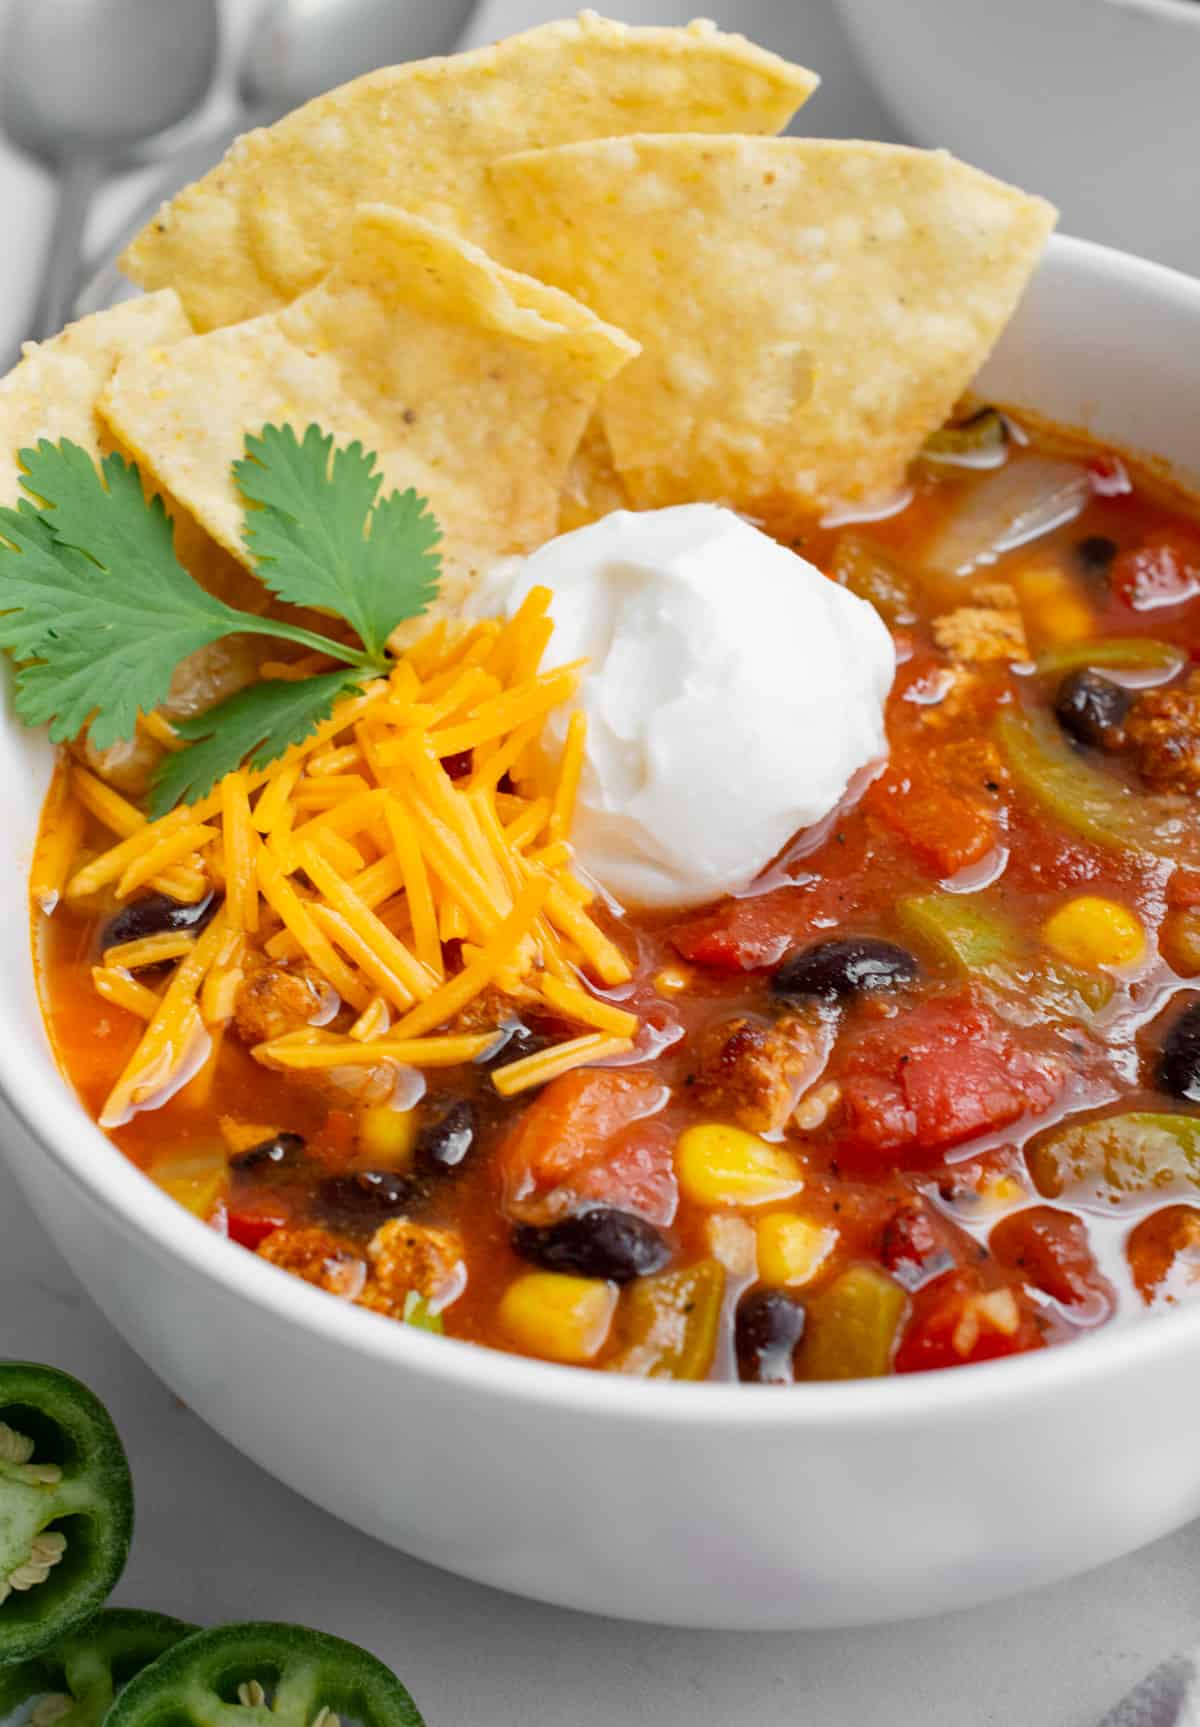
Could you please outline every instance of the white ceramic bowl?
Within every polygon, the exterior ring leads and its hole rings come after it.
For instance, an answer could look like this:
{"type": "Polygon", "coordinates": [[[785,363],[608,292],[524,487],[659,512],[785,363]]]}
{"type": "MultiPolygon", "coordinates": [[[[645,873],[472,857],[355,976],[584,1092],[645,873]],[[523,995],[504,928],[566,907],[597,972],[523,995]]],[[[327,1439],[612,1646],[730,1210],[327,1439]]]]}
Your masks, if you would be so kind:
{"type": "MultiPolygon", "coordinates": [[[[1200,1306],[1008,1362],[891,1380],[779,1389],[644,1382],[541,1364],[427,1336],[336,1301],[219,1238],[157,1191],[88,1122],[54,1067],[42,1028],[28,961],[24,900],[30,845],[50,752],[9,720],[0,724],[0,803],[9,813],[0,850],[0,893],[13,912],[0,928],[0,1087],[32,1133],[9,1149],[21,1184],[51,1236],[113,1324],[183,1399],[242,1451],[321,1506],[410,1553],[481,1581],[578,1609],[686,1625],[761,1628],[850,1624],[940,1612],[1062,1577],[1119,1555],[1200,1514],[1200,1306]]],[[[1094,246],[1056,240],[981,384],[985,391],[1200,471],[1200,283],[1094,246]]]]}
{"type": "Polygon", "coordinates": [[[1200,77],[1200,0],[836,0],[866,70],[910,137],[924,145],[944,145],[984,169],[1039,191],[1060,205],[1063,229],[1200,274],[1200,111],[1195,96],[1200,77]]]}

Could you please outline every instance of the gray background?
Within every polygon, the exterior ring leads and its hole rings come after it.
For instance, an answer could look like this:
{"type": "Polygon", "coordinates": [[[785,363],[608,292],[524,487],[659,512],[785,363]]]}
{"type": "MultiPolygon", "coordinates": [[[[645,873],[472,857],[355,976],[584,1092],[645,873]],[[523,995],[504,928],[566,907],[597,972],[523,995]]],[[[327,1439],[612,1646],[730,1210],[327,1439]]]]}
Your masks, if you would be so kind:
{"type": "MultiPolygon", "coordinates": [[[[1200,1637],[1200,1525],[1088,1578],[999,1606],[911,1626],[820,1634],[701,1634],[597,1621],[511,1599],[412,1562],[338,1523],[282,1488],[215,1437],[153,1378],[97,1313],[31,1218],[7,1174],[0,1169],[0,1353],[51,1360],[83,1376],[112,1408],[128,1442],[139,1492],[139,1531],[120,1599],[201,1620],[258,1616],[300,1619],[366,1643],[397,1666],[435,1727],[700,1727],[733,1721],[759,1727],[984,1727],[1089,1727],[1154,1661],[1200,1637]]],[[[806,114],[806,129],[827,135],[890,136],[890,123],[854,67],[829,0],[730,0],[718,6],[611,1],[603,10],[636,21],[681,22],[702,9],[821,70],[825,83],[806,114]]],[[[6,212],[1,264],[18,272],[0,307],[0,349],[15,334],[48,211],[48,188],[35,171],[14,161],[0,144],[0,183],[6,212]]],[[[487,0],[472,39],[479,40],[570,11],[571,0],[487,0]]],[[[99,237],[138,193],[130,186],[109,194],[96,214],[99,237]]],[[[228,0],[233,40],[255,0],[228,0]]],[[[397,1452],[397,1486],[420,1492],[397,1452]]],[[[1046,1466],[1069,1478],[1070,1460],[1047,1454],[1046,1466]]],[[[20,1130],[0,1111],[0,1144],[20,1130]]],[[[638,1564],[639,1531],[629,1530],[630,1565],[638,1564]]]]}

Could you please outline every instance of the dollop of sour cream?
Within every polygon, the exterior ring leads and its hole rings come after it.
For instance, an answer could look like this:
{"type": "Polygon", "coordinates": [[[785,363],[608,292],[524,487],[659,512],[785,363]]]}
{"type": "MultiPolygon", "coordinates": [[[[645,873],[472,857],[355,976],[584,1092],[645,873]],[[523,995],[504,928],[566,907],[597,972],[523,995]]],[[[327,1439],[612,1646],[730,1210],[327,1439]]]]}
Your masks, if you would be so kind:
{"type": "Polygon", "coordinates": [[[625,905],[685,908],[746,887],[797,832],[830,813],[857,771],[886,754],[883,708],[896,669],[892,641],[876,610],[734,513],[716,505],[695,504],[644,512],[618,512],[553,540],[497,577],[487,599],[511,615],[535,584],[551,590],[553,634],[542,665],[547,669],[585,657],[589,665],[572,706],[554,712],[543,736],[538,774],[553,779],[573,706],[587,714],[586,751],[571,836],[582,868],[625,905]]]}

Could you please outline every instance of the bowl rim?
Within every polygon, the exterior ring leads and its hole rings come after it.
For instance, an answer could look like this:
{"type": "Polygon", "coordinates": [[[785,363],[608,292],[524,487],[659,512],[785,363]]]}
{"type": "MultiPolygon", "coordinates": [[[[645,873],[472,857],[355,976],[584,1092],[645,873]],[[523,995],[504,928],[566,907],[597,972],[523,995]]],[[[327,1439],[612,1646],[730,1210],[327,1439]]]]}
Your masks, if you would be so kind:
{"type": "Polygon", "coordinates": [[[1170,24],[1179,24],[1186,28],[1200,30],[1200,4],[1195,0],[1104,0],[1114,10],[1147,14],[1170,24]]]}
{"type": "MultiPolygon", "coordinates": [[[[462,1340],[432,1336],[318,1290],[227,1239],[170,1199],[108,1139],[86,1113],[64,1074],[30,1074],[21,1038],[0,1038],[0,1098],[31,1138],[34,1149],[157,1258],[217,1284],[279,1323],[296,1326],[326,1343],[451,1391],[616,1423],[643,1420],[694,1430],[756,1427],[769,1431],[868,1425],[901,1428],[1010,1405],[1017,1400],[1059,1396],[1159,1358],[1193,1357],[1200,1348],[1200,1302],[1169,1314],[1140,1316],[1061,1345],[955,1371],[943,1369],[865,1380],[809,1383],[790,1387],[784,1396],[771,1386],[645,1379],[550,1363],[462,1340]]],[[[1105,277],[1190,298],[1200,325],[1200,279],[1105,246],[1060,235],[1050,240],[1046,260],[1074,275],[1105,277]]],[[[56,1064],[43,1021],[42,1032],[50,1064],[56,1064]]],[[[1,724],[16,726],[10,709],[1,724]]]]}

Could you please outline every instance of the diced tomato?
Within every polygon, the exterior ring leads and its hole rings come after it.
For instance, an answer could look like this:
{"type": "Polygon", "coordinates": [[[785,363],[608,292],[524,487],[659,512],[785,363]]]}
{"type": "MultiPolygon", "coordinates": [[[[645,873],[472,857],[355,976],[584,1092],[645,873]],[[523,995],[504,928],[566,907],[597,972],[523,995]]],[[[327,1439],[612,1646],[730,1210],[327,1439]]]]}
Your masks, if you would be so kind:
{"type": "Polygon", "coordinates": [[[1139,1222],[1130,1235],[1127,1254],[1134,1282],[1146,1305],[1166,1305],[1195,1290],[1200,1281],[1200,1208],[1180,1204],[1165,1207],[1139,1222]]]}
{"type": "Polygon", "coordinates": [[[926,1203],[918,1197],[913,1196],[898,1203],[883,1230],[879,1251],[881,1262],[909,1291],[917,1289],[953,1267],[954,1260],[948,1246],[949,1231],[943,1219],[937,1218],[926,1203]]]}
{"type": "Polygon", "coordinates": [[[1166,888],[1166,900],[1168,905],[1175,909],[1190,909],[1200,906],[1200,872],[1177,868],[1168,880],[1166,888]]]}
{"type": "Polygon", "coordinates": [[[683,957],[693,963],[728,972],[748,971],[777,965],[791,948],[835,929],[856,917],[880,872],[889,872],[894,842],[863,819],[861,804],[835,826],[831,835],[796,866],[804,871],[794,885],[784,885],[742,898],[729,899],[670,928],[670,942],[683,957]]]}
{"type": "Polygon", "coordinates": [[[1005,871],[1005,882],[1011,890],[1022,893],[1051,891],[1056,893],[1107,877],[1110,881],[1120,874],[1120,865],[1114,863],[1113,854],[1056,828],[1047,822],[1039,809],[1015,804],[1010,809],[1007,839],[1009,855],[1005,871]]]}
{"type": "Polygon", "coordinates": [[[1051,1206],[1037,1205],[1006,1216],[993,1228],[988,1242],[991,1253],[1000,1264],[1019,1273],[1024,1281],[1070,1309],[1077,1323],[1098,1323],[1109,1316],[1116,1304],[1115,1290],[1100,1271],[1090,1246],[1086,1225],[1081,1218],[1051,1206]]]}
{"type": "Polygon", "coordinates": [[[903,766],[893,765],[869,790],[866,800],[871,811],[906,842],[923,865],[938,879],[947,879],[970,865],[981,862],[997,843],[997,822],[990,808],[946,786],[938,775],[907,758],[903,766]]]}
{"type": "Polygon", "coordinates": [[[690,919],[673,929],[670,938],[678,953],[692,963],[731,972],[752,970],[776,965],[792,947],[818,932],[834,926],[843,916],[852,916],[859,899],[854,881],[819,880],[804,886],[778,888],[754,897],[727,900],[713,910],[690,919]]]}
{"type": "Polygon", "coordinates": [[[541,1221],[559,1214],[581,1198],[633,1211],[660,1225],[672,1221],[678,1197],[673,1164],[674,1135],[665,1125],[652,1119],[668,1101],[669,1089],[648,1072],[597,1069],[570,1073],[550,1083],[527,1109],[501,1149],[499,1161],[507,1214],[529,1221],[541,1221]]]}
{"type": "Polygon", "coordinates": [[[964,1269],[949,1273],[914,1293],[911,1314],[894,1359],[894,1370],[899,1373],[930,1370],[999,1358],[1041,1347],[1044,1340],[1031,1308],[1020,1292],[1004,1286],[987,1289],[976,1271],[964,1269]]]}
{"type": "Polygon", "coordinates": [[[846,1128],[837,1154],[870,1167],[885,1164],[917,1166],[933,1161],[935,1155],[973,1136],[1003,1128],[1027,1113],[1043,1111],[1059,1092],[1062,1072],[1046,1059],[1021,1046],[969,988],[946,996],[928,998],[891,1019],[860,1032],[839,1063],[846,1128]]]}
{"type": "Polygon", "coordinates": [[[1200,538],[1171,529],[1151,535],[1141,546],[1119,553],[1112,566],[1113,591],[1133,610],[1143,611],[1181,604],[1200,593],[1200,538]]]}
{"type": "Polygon", "coordinates": [[[254,1252],[266,1238],[289,1221],[287,1216],[265,1212],[261,1213],[230,1208],[227,1215],[227,1233],[230,1239],[254,1252]]]}
{"type": "Polygon", "coordinates": [[[1127,495],[1133,492],[1133,484],[1125,464],[1120,457],[1110,452],[1105,452],[1092,457],[1086,464],[1092,491],[1097,497],[1110,498],[1127,495]]]}

